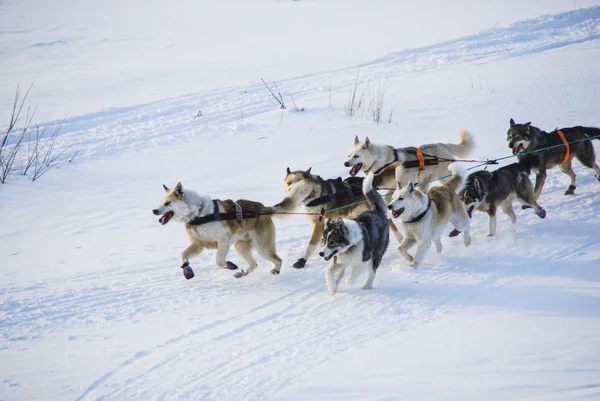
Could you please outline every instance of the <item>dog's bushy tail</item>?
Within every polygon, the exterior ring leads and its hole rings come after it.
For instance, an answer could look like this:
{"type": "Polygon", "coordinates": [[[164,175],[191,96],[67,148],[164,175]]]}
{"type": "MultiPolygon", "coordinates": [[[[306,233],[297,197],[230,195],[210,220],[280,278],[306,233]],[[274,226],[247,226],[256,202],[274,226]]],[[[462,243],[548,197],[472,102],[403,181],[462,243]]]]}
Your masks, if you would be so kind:
{"type": "Polygon", "coordinates": [[[369,173],[363,182],[363,192],[368,202],[376,213],[381,215],[386,216],[387,212],[387,208],[381,196],[373,187],[373,183],[375,175],[373,173],[369,173]]]}
{"type": "Polygon", "coordinates": [[[461,127],[458,131],[458,134],[461,140],[459,144],[453,144],[451,143],[445,144],[451,154],[455,157],[463,158],[469,156],[475,146],[475,143],[471,134],[466,130],[461,127]]]}
{"type": "Polygon", "coordinates": [[[584,135],[591,139],[595,139],[600,140],[600,128],[592,127],[586,127],[585,130],[584,135]]]}
{"type": "Polygon", "coordinates": [[[452,177],[447,183],[443,184],[456,192],[461,188],[463,181],[464,171],[460,168],[458,163],[452,163],[447,167],[452,173],[452,177]]]}

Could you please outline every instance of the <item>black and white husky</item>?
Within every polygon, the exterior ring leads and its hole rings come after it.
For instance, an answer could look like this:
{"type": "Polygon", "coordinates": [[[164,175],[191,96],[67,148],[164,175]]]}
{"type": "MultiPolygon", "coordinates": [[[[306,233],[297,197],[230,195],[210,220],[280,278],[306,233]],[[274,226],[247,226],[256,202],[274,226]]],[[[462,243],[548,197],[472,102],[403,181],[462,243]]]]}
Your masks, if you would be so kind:
{"type": "Polygon", "coordinates": [[[515,223],[517,219],[512,207],[513,201],[517,199],[524,204],[529,205],[534,209],[537,216],[543,219],[546,215],[545,210],[536,202],[532,183],[525,173],[521,170],[521,166],[516,162],[491,172],[485,171],[478,171],[469,175],[463,187],[459,193],[459,197],[465,206],[470,219],[474,210],[478,210],[487,213],[489,217],[488,228],[488,237],[496,234],[496,212],[498,207],[511,218],[511,223],[515,223]]]}
{"type": "Polygon", "coordinates": [[[382,198],[373,188],[374,175],[370,173],[363,181],[363,191],[365,196],[372,209],[364,212],[354,219],[344,219],[340,217],[336,221],[327,220],[323,237],[323,246],[319,255],[330,262],[325,275],[329,293],[334,295],[347,267],[353,269],[347,279],[348,285],[353,285],[356,279],[362,271],[367,270],[368,277],[363,289],[371,289],[378,268],[389,243],[389,227],[387,221],[386,206],[382,198]]]}

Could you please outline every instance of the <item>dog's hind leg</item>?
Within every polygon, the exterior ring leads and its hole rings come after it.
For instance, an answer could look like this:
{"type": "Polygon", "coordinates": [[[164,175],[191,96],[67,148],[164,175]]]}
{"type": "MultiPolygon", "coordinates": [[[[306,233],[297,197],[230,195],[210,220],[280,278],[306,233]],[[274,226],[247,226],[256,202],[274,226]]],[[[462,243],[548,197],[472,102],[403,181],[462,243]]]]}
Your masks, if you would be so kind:
{"type": "Polygon", "coordinates": [[[180,257],[182,265],[182,267],[187,264],[189,264],[189,260],[191,257],[199,255],[204,249],[204,246],[199,242],[194,241],[182,252],[180,257]]]}
{"type": "Polygon", "coordinates": [[[276,251],[276,234],[275,227],[271,220],[264,222],[269,228],[261,232],[254,240],[258,253],[264,258],[273,263],[276,266],[271,270],[271,274],[279,275],[282,264],[282,259],[278,255],[276,251]]]}
{"type": "Polygon", "coordinates": [[[298,261],[293,264],[293,267],[299,269],[304,268],[307,261],[317,248],[323,234],[324,230],[324,223],[316,221],[313,224],[313,229],[309,243],[305,249],[303,256],[298,261]]]}
{"type": "Polygon", "coordinates": [[[456,231],[463,232],[463,239],[464,245],[468,247],[471,243],[470,226],[470,219],[468,215],[464,209],[463,205],[458,201],[450,218],[450,222],[454,225],[456,231]]]}
{"type": "Polygon", "coordinates": [[[595,177],[600,181],[600,168],[595,161],[595,153],[593,148],[590,143],[590,147],[582,146],[582,150],[577,152],[576,155],[577,159],[585,166],[592,169],[595,173],[595,177]]]}
{"type": "Polygon", "coordinates": [[[534,194],[535,200],[539,199],[539,197],[543,188],[547,175],[548,174],[544,171],[536,174],[536,178],[534,194]]]}
{"type": "Polygon", "coordinates": [[[570,184],[567,190],[568,191],[565,191],[564,195],[574,195],[574,192],[576,188],[576,175],[573,170],[572,167],[571,159],[569,159],[566,163],[562,164],[559,165],[559,167],[570,179],[570,184]]]}
{"type": "Polygon", "coordinates": [[[256,268],[258,264],[252,255],[252,243],[249,241],[238,240],[240,241],[235,242],[234,247],[239,256],[248,264],[248,271],[241,271],[235,274],[234,273],[234,277],[239,278],[248,274],[252,273],[256,268]]]}
{"type": "MultiPolygon", "coordinates": [[[[539,205],[535,199],[533,191],[531,187],[531,184],[528,179],[524,186],[519,186],[517,189],[517,199],[526,204],[531,205],[534,209],[537,216],[543,219],[546,217],[546,211],[539,205]]],[[[516,215],[515,220],[516,222],[516,215]]]]}
{"type": "Polygon", "coordinates": [[[496,209],[494,206],[490,206],[490,208],[488,211],[488,232],[487,236],[490,237],[494,236],[496,231],[496,226],[497,220],[496,213],[496,209]]]}
{"type": "Polygon", "coordinates": [[[351,272],[350,273],[346,280],[346,282],[349,286],[353,286],[355,284],[356,280],[361,273],[363,268],[364,263],[359,263],[359,264],[352,266],[351,272]]]}
{"type": "Polygon", "coordinates": [[[443,248],[443,246],[440,238],[436,238],[434,241],[434,243],[436,247],[436,251],[437,253],[441,253],[443,248]]]}
{"type": "Polygon", "coordinates": [[[364,290],[370,290],[372,289],[372,285],[375,277],[377,267],[375,267],[375,261],[371,260],[366,267],[368,276],[366,281],[362,288],[364,290]]]}

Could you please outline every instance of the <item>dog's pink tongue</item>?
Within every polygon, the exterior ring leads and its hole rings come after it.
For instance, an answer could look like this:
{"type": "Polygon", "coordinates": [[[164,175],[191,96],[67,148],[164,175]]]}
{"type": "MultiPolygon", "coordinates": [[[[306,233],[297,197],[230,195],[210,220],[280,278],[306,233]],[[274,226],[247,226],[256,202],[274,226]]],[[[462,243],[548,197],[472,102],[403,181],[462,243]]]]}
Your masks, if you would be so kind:
{"type": "Polygon", "coordinates": [[[351,168],[351,169],[349,173],[352,177],[356,176],[360,171],[362,167],[362,165],[363,164],[359,163],[355,165],[351,168]]]}

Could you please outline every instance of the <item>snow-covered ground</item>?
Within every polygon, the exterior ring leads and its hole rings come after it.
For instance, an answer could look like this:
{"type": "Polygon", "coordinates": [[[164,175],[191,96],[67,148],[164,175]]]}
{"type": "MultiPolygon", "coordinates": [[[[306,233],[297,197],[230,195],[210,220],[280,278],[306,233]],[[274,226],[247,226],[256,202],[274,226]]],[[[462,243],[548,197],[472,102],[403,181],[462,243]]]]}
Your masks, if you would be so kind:
{"type": "Polygon", "coordinates": [[[347,174],[343,161],[355,135],[398,146],[457,141],[456,127],[469,128],[478,143],[473,158],[485,159],[510,155],[504,138],[510,117],[548,129],[573,125],[600,125],[600,1],[458,1],[454,2],[340,1],[232,1],[171,4],[156,2],[105,2],[95,5],[65,1],[0,1],[0,108],[6,116],[16,82],[36,81],[31,100],[49,127],[66,116],[58,147],[75,142],[79,155],[69,166],[51,171],[35,184],[16,175],[0,188],[0,399],[272,399],[547,400],[600,399],[600,186],[591,171],[577,164],[577,196],[563,197],[569,179],[557,169],[551,171],[540,201],[549,214],[545,220],[520,209],[516,226],[500,214],[496,238],[486,238],[487,216],[473,215],[473,245],[466,249],[459,239],[444,238],[444,253],[430,252],[422,268],[412,271],[396,252],[394,239],[370,292],[343,284],[334,298],[325,291],[324,262],[314,257],[304,270],[291,269],[311,234],[308,222],[300,216],[276,219],[278,252],[285,262],[280,276],[271,276],[264,260],[254,274],[238,281],[214,265],[214,251],[191,261],[197,277],[186,282],[177,263],[186,242],[182,226],[160,226],[150,211],[161,201],[162,185],[182,184],[217,198],[248,198],[272,205],[282,199],[285,169],[312,169],[326,178],[347,174]],[[393,111],[390,124],[375,124],[365,116],[347,117],[343,109],[358,73],[360,90],[386,85],[385,115],[393,111]],[[279,110],[259,78],[276,79],[285,99],[306,110],[279,110]]]}

